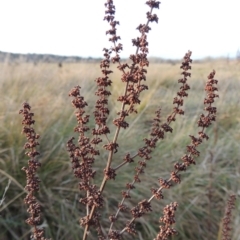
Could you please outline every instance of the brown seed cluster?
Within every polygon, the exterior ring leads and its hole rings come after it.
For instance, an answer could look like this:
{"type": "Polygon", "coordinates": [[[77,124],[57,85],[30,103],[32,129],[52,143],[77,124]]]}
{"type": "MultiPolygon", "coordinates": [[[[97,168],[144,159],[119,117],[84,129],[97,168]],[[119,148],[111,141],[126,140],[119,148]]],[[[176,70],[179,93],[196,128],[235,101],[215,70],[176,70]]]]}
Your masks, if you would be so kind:
{"type": "Polygon", "coordinates": [[[204,131],[208,127],[212,124],[212,122],[216,120],[216,114],[217,110],[216,107],[213,107],[212,104],[215,100],[214,99],[218,97],[220,97],[214,92],[218,90],[216,86],[216,85],[218,81],[214,79],[215,73],[214,69],[209,75],[208,78],[205,88],[206,93],[207,91],[207,96],[204,100],[204,104],[208,106],[205,107],[205,111],[207,111],[207,114],[201,114],[200,118],[198,121],[198,125],[201,129],[198,134],[198,137],[197,137],[190,135],[191,140],[191,144],[187,146],[186,151],[188,152],[181,158],[182,162],[182,163],[178,162],[174,165],[175,169],[176,170],[171,173],[171,180],[175,182],[176,183],[180,183],[181,179],[180,180],[180,175],[177,173],[180,171],[185,171],[187,167],[191,165],[191,164],[195,164],[195,162],[194,158],[199,156],[200,152],[197,150],[197,146],[201,144],[205,138],[207,141],[209,137],[207,135],[204,131]]]}
{"type": "Polygon", "coordinates": [[[235,195],[231,195],[228,200],[227,205],[225,212],[225,215],[223,219],[222,237],[222,240],[231,240],[230,234],[232,229],[230,226],[231,222],[232,213],[232,209],[236,208],[235,207],[236,196],[235,195]]]}
{"type": "MultiPolygon", "coordinates": [[[[73,97],[72,104],[76,109],[75,115],[77,119],[78,125],[73,130],[79,134],[78,145],[75,145],[72,138],[68,141],[67,145],[67,149],[69,153],[72,164],[72,167],[75,177],[80,180],[79,185],[79,189],[86,192],[86,197],[82,198],[79,200],[82,204],[86,205],[89,210],[94,206],[101,207],[103,204],[103,199],[101,194],[99,190],[96,185],[92,184],[91,181],[94,178],[95,172],[92,168],[96,155],[99,155],[99,151],[95,149],[95,146],[102,141],[97,135],[91,141],[85,134],[90,130],[86,125],[89,121],[89,115],[85,115],[85,111],[84,109],[88,104],[84,101],[84,97],[80,93],[80,87],[76,86],[69,92],[69,96],[73,97]]],[[[98,214],[96,214],[90,219],[88,215],[81,219],[80,220],[81,225],[92,224],[97,224],[98,214]]]]}
{"type": "Polygon", "coordinates": [[[97,126],[96,130],[94,127],[93,131],[93,135],[102,135],[110,133],[110,131],[106,124],[107,118],[109,113],[108,104],[108,97],[112,94],[107,89],[108,86],[111,86],[112,81],[109,79],[109,75],[113,72],[109,70],[110,64],[110,53],[108,49],[104,49],[104,56],[105,58],[101,61],[100,68],[101,66],[103,76],[98,78],[95,80],[97,84],[98,88],[96,92],[94,94],[98,96],[98,100],[96,102],[94,114],[95,118],[95,122],[97,126]]]}
{"type": "Polygon", "coordinates": [[[175,203],[171,203],[164,208],[163,213],[163,217],[160,218],[159,222],[163,224],[161,225],[160,226],[160,230],[156,238],[153,239],[155,240],[166,240],[170,237],[177,234],[177,231],[171,227],[176,221],[175,220],[175,211],[177,210],[177,206],[178,206],[177,202],[173,202],[175,203]]]}
{"type": "Polygon", "coordinates": [[[26,197],[24,198],[24,202],[28,207],[27,212],[31,215],[26,221],[29,225],[33,227],[33,232],[30,239],[39,240],[48,240],[44,236],[44,230],[38,226],[41,222],[41,207],[37,199],[34,195],[34,193],[39,191],[39,187],[40,179],[36,174],[38,168],[42,165],[37,159],[40,153],[35,149],[39,144],[38,140],[40,136],[37,134],[32,126],[36,122],[33,119],[34,113],[30,112],[31,108],[27,102],[23,103],[23,108],[18,113],[23,115],[22,125],[23,125],[22,133],[26,136],[27,140],[23,148],[27,150],[25,154],[30,158],[28,161],[28,167],[23,167],[22,169],[26,174],[27,183],[24,189],[28,192],[26,197]]]}
{"type": "Polygon", "coordinates": [[[113,122],[117,127],[126,129],[129,125],[125,120],[126,116],[133,112],[137,113],[136,106],[138,104],[141,102],[139,98],[141,92],[148,89],[147,85],[141,83],[146,80],[147,67],[149,66],[149,62],[147,58],[148,48],[147,33],[152,29],[148,26],[150,22],[158,22],[158,18],[156,14],[152,14],[153,8],[159,8],[160,2],[154,0],[145,2],[150,7],[150,11],[147,14],[147,24],[140,24],[137,28],[141,35],[141,36],[136,38],[132,40],[133,46],[137,47],[136,48],[136,53],[131,55],[130,55],[129,59],[133,62],[130,66],[127,64],[121,64],[119,61],[118,69],[123,72],[121,78],[122,82],[126,83],[126,87],[125,91],[123,95],[118,97],[118,101],[122,102],[122,109],[118,113],[119,117],[114,120],[113,122]],[[129,107],[125,109],[125,106],[129,107]]]}
{"type": "Polygon", "coordinates": [[[180,83],[183,85],[180,87],[180,91],[177,92],[177,96],[174,98],[173,103],[174,104],[176,104],[176,107],[174,107],[173,112],[169,115],[167,119],[168,125],[173,121],[175,121],[176,120],[176,116],[177,114],[182,115],[184,115],[184,111],[181,107],[183,106],[184,100],[183,98],[188,96],[188,95],[187,91],[191,88],[190,87],[187,83],[187,78],[192,76],[191,75],[191,73],[187,71],[192,69],[191,68],[190,64],[192,63],[191,55],[192,53],[193,52],[189,51],[185,54],[184,59],[180,68],[184,71],[181,73],[183,76],[182,78],[178,80],[178,83],[180,83]]]}
{"type": "MultiPolygon", "coordinates": [[[[159,139],[164,137],[164,133],[160,128],[160,115],[161,109],[160,109],[156,111],[156,115],[154,119],[153,125],[151,133],[152,138],[148,139],[146,138],[144,139],[145,143],[145,146],[139,149],[137,155],[134,156],[138,156],[144,159],[143,161],[138,161],[138,165],[140,165],[135,168],[135,172],[134,179],[131,183],[126,183],[127,191],[122,191],[122,194],[123,198],[130,198],[130,191],[134,188],[135,188],[134,184],[137,182],[141,182],[140,178],[140,174],[144,174],[144,169],[147,165],[146,161],[151,159],[150,153],[152,152],[152,149],[156,147],[156,144],[159,139]]],[[[131,158],[129,153],[125,156],[124,160],[127,162],[132,162],[134,157],[132,157],[131,158]]]]}
{"type": "Polygon", "coordinates": [[[122,239],[121,236],[120,232],[116,230],[111,230],[109,234],[108,233],[108,238],[111,240],[118,240],[122,239]]]}
{"type": "Polygon", "coordinates": [[[98,88],[95,93],[98,97],[95,107],[94,116],[95,114],[95,122],[97,126],[97,129],[93,129],[93,135],[105,135],[111,132],[107,126],[107,118],[109,114],[108,103],[108,98],[111,94],[111,92],[107,90],[107,87],[111,86],[112,82],[108,76],[113,72],[110,69],[110,65],[111,61],[114,63],[120,63],[120,58],[119,54],[122,49],[122,43],[117,43],[120,38],[117,34],[116,26],[119,25],[119,22],[115,20],[115,7],[112,0],[108,0],[105,4],[106,9],[105,14],[104,20],[108,22],[111,28],[105,33],[111,36],[108,40],[114,44],[110,49],[105,48],[103,49],[104,53],[104,59],[101,61],[100,66],[103,76],[98,78],[95,80],[97,84],[98,88]],[[115,56],[111,57],[112,52],[115,52],[115,56]]]}

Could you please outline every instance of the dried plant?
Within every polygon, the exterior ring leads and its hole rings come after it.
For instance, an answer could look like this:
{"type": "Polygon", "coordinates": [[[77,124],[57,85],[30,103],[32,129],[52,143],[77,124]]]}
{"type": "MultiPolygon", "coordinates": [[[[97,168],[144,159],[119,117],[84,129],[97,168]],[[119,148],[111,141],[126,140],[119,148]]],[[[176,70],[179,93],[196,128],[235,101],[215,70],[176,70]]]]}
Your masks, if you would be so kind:
{"type": "Polygon", "coordinates": [[[160,231],[156,238],[153,240],[166,240],[170,237],[177,234],[177,232],[175,229],[171,228],[171,224],[172,225],[176,222],[175,219],[175,212],[177,209],[177,205],[178,207],[177,201],[166,206],[163,211],[164,216],[160,218],[159,222],[164,224],[162,225],[160,225],[160,231]]]}
{"type": "MultiPolygon", "coordinates": [[[[148,54],[148,42],[147,37],[150,30],[150,24],[158,21],[158,16],[152,11],[159,8],[160,2],[155,0],[150,0],[146,2],[149,8],[147,15],[146,23],[140,24],[137,28],[141,35],[131,41],[136,48],[135,54],[130,55],[128,63],[121,60],[120,56],[123,46],[119,43],[120,37],[117,33],[117,26],[119,22],[115,20],[115,6],[112,0],[107,0],[104,20],[108,22],[111,28],[105,33],[110,36],[111,48],[103,48],[103,58],[100,64],[102,75],[95,80],[97,87],[95,94],[97,99],[93,113],[95,126],[92,130],[88,125],[91,116],[85,113],[88,105],[81,93],[81,86],[76,86],[69,92],[77,121],[77,126],[73,129],[78,135],[77,144],[73,136],[67,143],[67,147],[74,175],[79,181],[78,187],[83,194],[79,201],[86,210],[85,215],[80,217],[79,223],[84,229],[83,240],[87,239],[92,231],[97,230],[98,239],[120,240],[125,232],[134,235],[138,234],[135,225],[136,220],[153,211],[151,203],[154,199],[161,200],[164,196],[164,190],[169,189],[175,184],[181,184],[181,172],[186,171],[192,164],[196,164],[196,158],[201,154],[197,148],[203,141],[210,139],[205,130],[216,120],[217,109],[213,104],[217,96],[217,82],[214,69],[209,75],[205,86],[206,96],[203,103],[205,112],[201,114],[197,123],[199,128],[197,136],[189,135],[191,142],[186,148],[186,153],[181,157],[181,161],[176,161],[167,179],[159,177],[158,181],[159,187],[151,187],[151,194],[148,199],[141,200],[132,208],[126,203],[131,197],[131,193],[141,181],[141,174],[143,174],[148,163],[152,158],[151,154],[156,147],[160,140],[164,140],[165,134],[174,132],[170,124],[177,119],[177,115],[183,115],[184,98],[188,96],[189,85],[187,81],[191,76],[191,50],[186,53],[181,64],[182,76],[178,81],[180,85],[179,90],[173,100],[173,109],[167,117],[166,122],[162,123],[161,108],[156,109],[149,137],[144,138],[143,146],[139,148],[132,154],[126,151],[121,163],[115,166],[114,158],[120,147],[118,142],[120,132],[130,126],[127,120],[129,115],[138,113],[137,107],[141,102],[140,97],[142,92],[149,87],[144,83],[147,79],[147,69],[149,65],[148,54]],[[126,165],[132,167],[136,158],[140,159],[136,164],[132,181],[126,183],[126,189],[122,191],[122,197],[119,201],[117,211],[109,216],[110,224],[108,229],[102,224],[101,210],[104,206],[104,197],[103,193],[108,181],[118,179],[119,169],[126,165]],[[110,111],[109,106],[110,87],[112,83],[110,77],[112,73],[110,64],[117,64],[117,68],[121,73],[121,80],[125,85],[123,93],[117,100],[121,103],[121,108],[117,113],[117,117],[112,121],[116,131],[111,138],[108,120],[110,111]],[[101,147],[108,153],[106,165],[103,171],[102,181],[99,185],[94,182],[96,172],[95,168],[98,158],[102,154],[101,147]],[[132,215],[121,229],[116,229],[115,224],[119,219],[120,212],[132,215]]],[[[26,172],[27,180],[26,190],[28,194],[24,201],[29,206],[28,211],[32,216],[26,222],[34,227],[33,239],[44,239],[42,229],[38,228],[40,221],[40,206],[33,194],[39,190],[39,179],[35,174],[40,165],[36,157],[40,154],[36,149],[39,136],[31,126],[34,122],[29,104],[24,102],[23,109],[19,112],[24,116],[23,125],[23,132],[29,141],[25,144],[25,149],[30,149],[26,154],[30,157],[29,166],[22,169],[26,172]]],[[[163,215],[160,219],[160,230],[155,240],[166,239],[178,233],[172,226],[175,222],[175,212],[179,203],[174,202],[164,208],[163,215]]],[[[229,214],[228,212],[224,223],[225,239],[229,239],[227,233],[229,229],[228,224],[229,214]]],[[[229,205],[230,211],[233,204],[231,199],[229,205]]]]}
{"type": "Polygon", "coordinates": [[[231,222],[232,213],[232,209],[236,208],[235,207],[236,196],[235,195],[231,195],[228,200],[225,212],[225,215],[223,219],[222,237],[222,240],[231,240],[230,233],[231,235],[231,230],[232,230],[230,226],[231,222]]]}
{"type": "Polygon", "coordinates": [[[39,191],[39,185],[40,181],[38,176],[36,174],[37,170],[41,165],[41,164],[36,157],[40,154],[36,148],[39,144],[38,140],[40,136],[37,134],[32,126],[36,122],[33,119],[34,113],[30,112],[31,108],[29,104],[25,102],[22,109],[18,113],[23,115],[22,125],[23,125],[22,133],[26,136],[27,140],[23,148],[27,150],[26,155],[30,158],[28,161],[28,167],[23,167],[22,169],[26,174],[27,184],[24,189],[27,191],[27,195],[24,200],[24,202],[28,207],[27,212],[31,215],[26,221],[29,225],[33,227],[33,233],[30,237],[37,240],[45,240],[44,235],[44,230],[38,226],[41,222],[41,207],[39,203],[34,195],[34,193],[39,191]]]}
{"type": "Polygon", "coordinates": [[[152,13],[154,8],[159,8],[160,1],[146,1],[151,10],[147,14],[147,22],[138,26],[141,36],[132,40],[134,46],[136,46],[136,54],[130,56],[129,58],[132,62],[130,66],[126,63],[121,63],[119,53],[122,49],[122,44],[116,42],[121,38],[117,34],[116,26],[120,23],[114,18],[115,10],[114,2],[110,0],[104,5],[107,9],[104,19],[108,21],[111,27],[106,33],[110,35],[109,41],[113,43],[111,49],[104,48],[104,58],[100,65],[103,76],[96,79],[98,89],[95,94],[99,97],[96,103],[94,114],[96,126],[92,131],[93,137],[91,140],[83,134],[90,129],[84,125],[89,122],[89,116],[84,114],[84,109],[87,105],[80,93],[80,86],[73,88],[68,95],[74,97],[72,103],[77,110],[75,114],[79,125],[74,130],[80,134],[77,147],[73,142],[73,138],[70,139],[67,145],[73,166],[75,176],[81,179],[78,189],[86,191],[86,197],[79,201],[86,206],[86,216],[81,218],[80,223],[85,229],[83,239],[87,239],[88,230],[91,225],[95,226],[98,232],[99,239],[120,239],[122,234],[126,231],[131,234],[137,234],[133,223],[136,219],[141,217],[146,213],[152,211],[150,203],[154,198],[163,199],[162,191],[164,188],[169,189],[173,183],[180,183],[181,181],[179,172],[186,170],[188,166],[195,163],[194,157],[200,154],[196,147],[202,143],[203,139],[209,139],[204,131],[216,119],[216,107],[212,107],[215,98],[219,96],[215,94],[217,81],[214,79],[215,71],[210,74],[205,89],[207,92],[207,97],[204,101],[208,114],[202,114],[198,122],[200,129],[198,137],[190,136],[192,142],[187,147],[187,154],[182,157],[182,163],[177,162],[174,167],[169,179],[159,179],[160,186],[158,189],[152,188],[153,195],[147,200],[143,200],[130,210],[132,218],[122,230],[113,230],[113,225],[117,220],[119,212],[129,211],[128,207],[124,204],[125,200],[131,197],[130,194],[131,190],[135,188],[135,183],[140,182],[140,174],[144,173],[144,169],[147,161],[151,159],[151,153],[159,140],[164,138],[164,134],[173,130],[170,126],[171,122],[176,120],[176,114],[183,115],[183,98],[188,96],[187,92],[190,88],[186,79],[192,75],[187,71],[191,69],[191,52],[189,51],[185,56],[181,66],[183,78],[177,81],[182,84],[179,91],[173,101],[176,105],[164,124],[160,124],[160,109],[156,112],[151,133],[151,139],[144,138],[145,144],[132,157],[129,152],[125,156],[122,163],[116,167],[112,167],[113,158],[119,147],[117,140],[121,128],[126,129],[129,125],[126,121],[126,117],[133,113],[137,113],[136,104],[140,103],[139,97],[142,91],[149,88],[141,82],[146,80],[147,67],[149,64],[147,57],[148,50],[147,33],[151,30],[149,26],[149,22],[158,22],[157,15],[152,13]],[[102,193],[108,180],[115,179],[117,175],[117,171],[127,163],[132,163],[136,157],[143,158],[138,163],[139,166],[135,168],[136,173],[131,183],[126,183],[127,191],[122,191],[122,199],[118,206],[117,212],[109,217],[111,224],[107,236],[104,235],[101,225],[100,218],[100,213],[96,210],[103,206],[103,198],[102,193]],[[107,117],[109,113],[108,104],[108,97],[112,93],[106,89],[112,82],[109,77],[112,72],[109,68],[111,63],[118,63],[118,69],[122,72],[122,76],[121,80],[126,84],[124,94],[117,99],[122,103],[121,109],[118,113],[119,117],[113,120],[116,127],[116,131],[113,140],[109,140],[108,135],[110,131],[106,123],[107,117]],[[99,137],[103,135],[106,137],[107,143],[103,146],[109,153],[103,179],[99,189],[90,181],[94,176],[95,172],[92,168],[95,158],[99,153],[95,146],[104,140],[99,137]],[[111,59],[112,52],[116,53],[111,59]]]}

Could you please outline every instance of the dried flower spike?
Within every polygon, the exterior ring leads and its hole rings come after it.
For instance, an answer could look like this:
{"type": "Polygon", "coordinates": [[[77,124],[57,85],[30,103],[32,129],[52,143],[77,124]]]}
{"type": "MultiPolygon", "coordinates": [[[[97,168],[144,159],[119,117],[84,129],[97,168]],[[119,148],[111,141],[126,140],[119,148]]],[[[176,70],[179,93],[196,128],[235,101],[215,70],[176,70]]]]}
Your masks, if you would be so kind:
{"type": "MultiPolygon", "coordinates": [[[[90,138],[86,137],[86,132],[90,131],[86,125],[89,120],[89,115],[85,115],[85,108],[87,104],[84,99],[80,92],[80,86],[76,86],[69,92],[69,96],[73,97],[72,104],[76,110],[75,115],[77,119],[78,125],[75,127],[74,131],[79,133],[78,144],[79,145],[75,145],[72,137],[67,143],[67,149],[69,153],[72,165],[72,167],[75,177],[79,179],[79,189],[86,192],[86,196],[82,198],[78,201],[87,207],[87,214],[93,207],[101,207],[103,204],[103,200],[101,194],[96,185],[91,183],[94,177],[96,172],[92,168],[95,160],[95,156],[99,155],[99,151],[95,149],[96,145],[102,141],[96,135],[91,141],[90,138]]],[[[98,224],[98,214],[92,215],[92,220],[88,214],[80,219],[80,224],[84,226],[91,224],[97,226],[98,224]]]]}
{"type": "Polygon", "coordinates": [[[176,222],[175,219],[175,212],[177,209],[178,203],[176,202],[172,203],[171,203],[164,208],[163,213],[164,214],[163,217],[161,217],[159,221],[163,224],[161,225],[160,226],[160,230],[157,236],[154,240],[166,240],[170,238],[172,236],[177,234],[177,231],[170,226],[176,222]]]}
{"type": "Polygon", "coordinates": [[[232,228],[230,226],[231,223],[232,209],[236,208],[235,207],[236,196],[235,195],[231,195],[228,200],[227,206],[225,211],[225,215],[223,219],[222,237],[222,240],[231,240],[230,235],[232,228]]]}
{"type": "Polygon", "coordinates": [[[27,140],[23,148],[27,150],[25,154],[31,159],[28,162],[28,167],[23,167],[22,169],[26,174],[27,184],[24,189],[28,192],[26,197],[24,198],[24,202],[28,207],[27,212],[31,215],[26,221],[29,225],[33,227],[33,232],[30,239],[39,240],[48,240],[44,236],[44,230],[38,226],[41,222],[41,217],[40,215],[41,211],[41,207],[33,193],[40,191],[39,190],[39,186],[40,180],[36,175],[37,169],[42,165],[36,158],[40,153],[35,149],[39,144],[38,140],[40,136],[37,134],[32,126],[36,122],[32,118],[34,115],[34,113],[30,112],[31,108],[29,104],[25,102],[22,109],[18,113],[23,115],[22,125],[23,125],[22,133],[26,136],[27,140]]]}

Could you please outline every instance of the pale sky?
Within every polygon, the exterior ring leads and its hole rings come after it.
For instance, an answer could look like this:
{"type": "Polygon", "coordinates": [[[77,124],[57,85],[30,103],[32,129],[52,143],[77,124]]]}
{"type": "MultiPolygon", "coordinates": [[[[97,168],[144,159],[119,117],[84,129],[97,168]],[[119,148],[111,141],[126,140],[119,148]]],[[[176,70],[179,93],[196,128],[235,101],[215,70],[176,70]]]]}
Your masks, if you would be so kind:
{"type": "MultiPolygon", "coordinates": [[[[72,56],[95,57],[102,57],[102,48],[112,46],[108,40],[109,36],[104,34],[109,28],[108,22],[103,21],[104,13],[104,4],[107,0],[0,0],[0,7],[1,11],[0,16],[0,51],[4,51],[18,53],[43,53],[72,56]]],[[[178,59],[182,57],[190,49],[193,53],[193,58],[214,57],[236,57],[236,53],[240,48],[240,0],[161,0],[160,9],[153,10],[159,17],[159,24],[154,23],[149,26],[153,29],[149,34],[149,56],[178,59]]],[[[140,35],[135,29],[138,25],[146,22],[146,13],[149,7],[145,4],[146,0],[114,0],[116,8],[116,19],[121,23],[118,27],[118,35],[120,35],[124,50],[120,56],[127,57],[136,51],[130,40],[140,35]]]]}

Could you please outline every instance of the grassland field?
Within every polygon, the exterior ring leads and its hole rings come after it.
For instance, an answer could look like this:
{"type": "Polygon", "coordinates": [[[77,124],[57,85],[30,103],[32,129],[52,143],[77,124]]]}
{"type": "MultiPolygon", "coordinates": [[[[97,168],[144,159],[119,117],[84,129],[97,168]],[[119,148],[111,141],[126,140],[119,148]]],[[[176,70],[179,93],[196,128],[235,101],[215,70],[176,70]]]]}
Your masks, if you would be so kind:
{"type": "MultiPolygon", "coordinates": [[[[24,100],[29,102],[35,115],[35,131],[41,135],[39,148],[41,155],[39,159],[42,165],[38,172],[41,182],[38,198],[43,208],[43,222],[47,237],[58,240],[69,239],[75,240],[79,239],[83,231],[78,222],[79,217],[84,215],[84,210],[77,200],[82,196],[78,189],[78,184],[72,173],[71,164],[66,149],[66,142],[72,136],[78,137],[73,131],[76,121],[73,108],[68,93],[73,86],[80,85],[82,89],[81,93],[88,103],[87,112],[93,117],[94,106],[96,98],[94,93],[96,89],[94,80],[102,75],[98,63],[63,63],[62,68],[56,63],[12,63],[7,61],[0,64],[0,201],[5,191],[5,196],[0,207],[0,240],[19,240],[28,239],[30,229],[25,222],[27,216],[26,207],[23,202],[26,193],[24,189],[26,182],[25,173],[20,169],[28,164],[23,147],[25,139],[21,132],[21,117],[18,113],[24,100]]],[[[145,174],[141,176],[142,183],[137,185],[128,203],[131,208],[139,201],[149,197],[151,193],[150,188],[158,186],[158,178],[168,177],[176,161],[180,160],[190,142],[189,135],[197,136],[198,130],[197,121],[204,108],[203,101],[205,96],[204,87],[209,73],[215,68],[218,81],[219,97],[215,104],[217,108],[217,121],[206,131],[210,138],[199,147],[200,155],[196,160],[196,164],[183,173],[181,183],[164,192],[164,199],[160,201],[154,200],[152,204],[153,212],[138,220],[136,224],[139,231],[137,239],[149,240],[155,238],[158,231],[158,221],[162,214],[163,207],[173,201],[177,201],[179,205],[176,215],[176,223],[175,228],[179,233],[174,239],[208,240],[215,239],[221,239],[221,223],[228,196],[233,193],[237,195],[236,209],[233,211],[232,240],[240,240],[240,203],[239,199],[240,189],[240,69],[240,60],[215,59],[193,62],[191,71],[192,75],[188,82],[191,88],[184,104],[185,115],[177,117],[177,121],[172,124],[173,133],[167,134],[165,139],[161,141],[153,153],[152,158],[147,164],[145,174]]],[[[178,80],[181,76],[180,63],[164,62],[166,63],[150,63],[148,70],[146,83],[150,89],[142,94],[141,103],[138,107],[138,114],[131,115],[127,120],[131,126],[127,129],[121,130],[118,142],[120,146],[119,151],[115,156],[113,166],[117,166],[127,152],[133,153],[145,143],[141,140],[148,136],[155,110],[161,106],[163,123],[173,108],[172,102],[179,88],[178,80]]],[[[101,213],[104,227],[109,225],[108,216],[116,211],[118,203],[121,199],[121,190],[124,190],[126,182],[131,181],[133,176],[136,162],[120,169],[115,181],[108,182],[105,194],[105,205],[101,213]]],[[[121,77],[117,69],[113,66],[111,93],[109,103],[110,113],[108,121],[111,130],[110,139],[113,135],[115,127],[112,122],[120,108],[120,103],[115,101],[123,92],[124,85],[121,81],[121,77]]],[[[96,184],[102,179],[103,167],[106,162],[107,153],[103,150],[101,156],[96,161],[94,169],[97,169],[96,184]]],[[[123,228],[130,215],[121,214],[116,228],[123,228]]],[[[89,127],[94,128],[94,118],[90,119],[89,127]]],[[[132,239],[130,235],[124,235],[124,239],[132,239]]]]}

